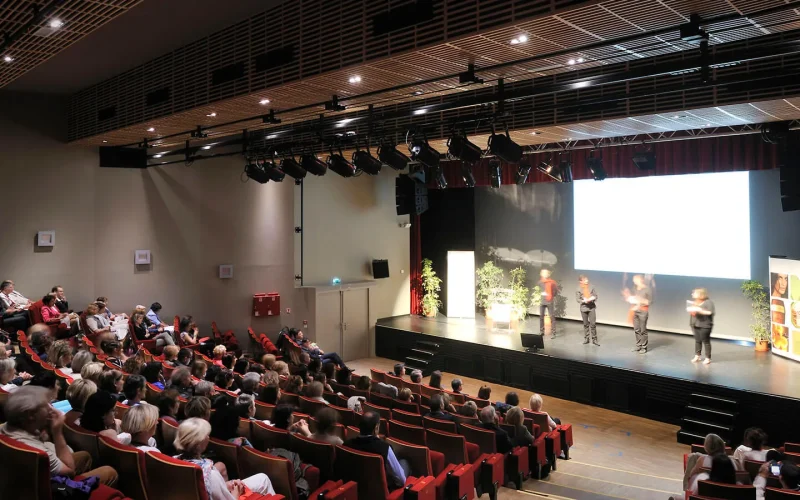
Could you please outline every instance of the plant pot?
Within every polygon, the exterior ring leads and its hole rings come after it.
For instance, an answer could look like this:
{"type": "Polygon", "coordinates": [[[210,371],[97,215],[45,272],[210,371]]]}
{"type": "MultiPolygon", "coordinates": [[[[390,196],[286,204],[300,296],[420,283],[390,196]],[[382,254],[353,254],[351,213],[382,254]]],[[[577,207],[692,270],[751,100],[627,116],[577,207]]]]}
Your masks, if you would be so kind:
{"type": "Polygon", "coordinates": [[[767,340],[756,340],[755,343],[755,351],[760,352],[765,352],[769,351],[769,341],[767,340]]]}
{"type": "Polygon", "coordinates": [[[437,313],[437,311],[435,310],[423,310],[423,315],[426,317],[436,317],[437,313]]]}

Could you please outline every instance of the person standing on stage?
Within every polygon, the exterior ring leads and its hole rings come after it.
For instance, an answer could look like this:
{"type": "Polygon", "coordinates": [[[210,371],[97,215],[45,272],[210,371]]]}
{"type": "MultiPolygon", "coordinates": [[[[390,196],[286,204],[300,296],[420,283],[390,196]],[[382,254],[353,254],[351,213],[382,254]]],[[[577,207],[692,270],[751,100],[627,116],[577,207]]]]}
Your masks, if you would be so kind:
{"type": "Polygon", "coordinates": [[[628,297],[628,302],[632,304],[633,318],[633,326],[636,339],[636,345],[631,351],[642,354],[647,353],[648,341],[647,323],[649,315],[649,306],[652,300],[652,292],[645,281],[643,275],[634,275],[633,280],[636,292],[628,297]]]}
{"type": "Polygon", "coordinates": [[[706,365],[711,364],[711,346],[710,339],[715,311],[714,304],[708,297],[706,288],[697,288],[692,292],[693,303],[687,306],[687,310],[690,314],[690,324],[695,340],[695,356],[690,360],[694,363],[702,361],[706,365]],[[703,361],[701,348],[705,346],[706,357],[703,361]]]}
{"type": "Polygon", "coordinates": [[[581,275],[579,278],[579,288],[576,294],[576,298],[580,306],[580,310],[583,321],[584,331],[585,338],[583,344],[589,344],[590,340],[590,332],[591,334],[591,342],[596,346],[600,345],[597,340],[596,319],[596,305],[597,295],[594,289],[590,284],[587,276],[581,275]]]}
{"type": "Polygon", "coordinates": [[[540,334],[545,335],[545,323],[544,314],[546,309],[550,318],[551,328],[551,338],[554,338],[556,333],[556,321],[554,313],[554,301],[557,290],[557,281],[550,279],[551,271],[543,268],[540,272],[540,277],[539,284],[541,288],[540,312],[540,334]]]}

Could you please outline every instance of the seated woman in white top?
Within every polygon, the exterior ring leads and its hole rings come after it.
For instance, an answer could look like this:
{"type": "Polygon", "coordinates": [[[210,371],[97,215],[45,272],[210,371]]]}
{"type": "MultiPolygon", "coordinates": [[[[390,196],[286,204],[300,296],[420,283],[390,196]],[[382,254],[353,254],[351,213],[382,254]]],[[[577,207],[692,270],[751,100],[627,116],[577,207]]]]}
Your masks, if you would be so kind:
{"type": "Polygon", "coordinates": [[[108,319],[105,315],[100,314],[100,309],[97,303],[90,303],[87,307],[85,311],[86,324],[94,335],[98,334],[111,332],[110,323],[108,319]]]}
{"type": "Polygon", "coordinates": [[[541,396],[535,393],[530,397],[529,406],[532,411],[537,412],[545,413],[547,416],[549,431],[555,430],[559,422],[557,422],[552,418],[547,413],[542,411],[543,401],[541,396]]]}
{"type": "Polygon", "coordinates": [[[145,452],[150,451],[159,452],[154,437],[158,425],[159,413],[158,407],[147,404],[140,404],[130,408],[126,413],[122,422],[122,432],[130,436],[130,445],[135,447],[145,452]]]}
{"type": "Polygon", "coordinates": [[[692,454],[690,457],[699,455],[693,465],[687,461],[687,470],[685,471],[684,484],[688,486],[687,490],[697,492],[697,482],[703,478],[708,479],[702,475],[701,469],[711,469],[714,457],[719,456],[723,457],[731,462],[734,470],[738,471],[743,469],[739,462],[732,457],[726,456],[725,443],[722,438],[715,434],[708,434],[705,439],[704,444],[706,455],[692,454]]]}
{"type": "Polygon", "coordinates": [[[209,500],[236,500],[242,495],[250,491],[258,495],[274,494],[275,492],[267,475],[259,473],[242,480],[226,480],[211,460],[201,457],[208,445],[211,427],[207,421],[197,418],[190,418],[180,423],[175,440],[175,446],[182,453],[174,457],[198,465],[202,468],[204,481],[209,500]]]}
{"type": "Polygon", "coordinates": [[[762,429],[753,427],[745,430],[743,444],[738,447],[734,452],[733,456],[743,468],[745,460],[757,461],[762,462],[766,460],[768,449],[762,449],[767,441],[768,437],[762,429]]]}
{"type": "Polygon", "coordinates": [[[8,358],[0,360],[0,389],[9,393],[17,390],[19,386],[16,385],[11,382],[16,376],[16,372],[15,368],[16,362],[13,358],[8,358]]]}

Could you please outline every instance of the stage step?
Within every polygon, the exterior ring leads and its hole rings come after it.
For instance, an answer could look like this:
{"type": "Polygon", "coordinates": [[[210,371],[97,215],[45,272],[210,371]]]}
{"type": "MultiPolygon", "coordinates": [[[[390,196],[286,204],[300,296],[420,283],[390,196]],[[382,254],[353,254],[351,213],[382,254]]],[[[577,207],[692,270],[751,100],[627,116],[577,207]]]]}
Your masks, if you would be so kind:
{"type": "Polygon", "coordinates": [[[703,444],[705,439],[705,435],[701,435],[694,433],[688,432],[680,429],[677,433],[677,439],[678,443],[689,445],[694,444],[703,444]]]}
{"type": "Polygon", "coordinates": [[[687,413],[687,417],[695,418],[701,420],[727,424],[731,426],[735,424],[737,413],[732,413],[702,406],[690,405],[686,407],[687,413]]]}
{"type": "Polygon", "coordinates": [[[683,417],[681,420],[681,429],[705,435],[713,433],[718,435],[728,443],[730,442],[733,427],[691,418],[683,417]]]}
{"type": "Polygon", "coordinates": [[[428,377],[434,370],[441,368],[435,365],[435,357],[440,347],[438,343],[430,341],[420,340],[416,340],[414,347],[410,348],[409,353],[405,359],[405,368],[407,375],[416,368],[423,372],[423,377],[428,377]]]}
{"type": "Polygon", "coordinates": [[[700,406],[722,411],[733,414],[737,413],[738,403],[735,401],[697,393],[692,393],[690,397],[690,404],[693,406],[700,406]]]}
{"type": "Polygon", "coordinates": [[[431,360],[435,356],[436,352],[431,351],[418,348],[411,348],[411,357],[421,359],[431,360]]]}
{"type": "Polygon", "coordinates": [[[427,341],[420,340],[416,341],[416,346],[433,352],[438,352],[439,347],[441,346],[437,343],[431,341],[427,341]]]}

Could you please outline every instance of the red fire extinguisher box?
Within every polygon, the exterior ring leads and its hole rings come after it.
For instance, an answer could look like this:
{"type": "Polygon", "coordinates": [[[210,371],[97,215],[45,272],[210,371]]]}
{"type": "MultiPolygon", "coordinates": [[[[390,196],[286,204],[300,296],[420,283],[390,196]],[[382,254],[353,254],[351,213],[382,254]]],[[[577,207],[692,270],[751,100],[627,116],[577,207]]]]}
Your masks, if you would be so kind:
{"type": "Polygon", "coordinates": [[[280,295],[275,292],[271,293],[258,293],[253,295],[253,316],[257,317],[268,316],[275,316],[280,315],[280,295]]]}

